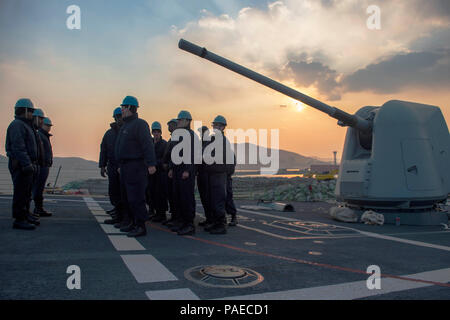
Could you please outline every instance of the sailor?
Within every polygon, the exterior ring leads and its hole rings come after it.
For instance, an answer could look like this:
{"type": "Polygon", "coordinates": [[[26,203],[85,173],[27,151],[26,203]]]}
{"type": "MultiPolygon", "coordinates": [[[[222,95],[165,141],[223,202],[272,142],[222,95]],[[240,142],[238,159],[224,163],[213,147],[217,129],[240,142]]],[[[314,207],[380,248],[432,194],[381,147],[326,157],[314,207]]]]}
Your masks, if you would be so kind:
{"type": "MultiPolygon", "coordinates": [[[[230,223],[227,225],[232,226],[236,226],[238,222],[237,219],[237,210],[234,201],[233,197],[232,176],[235,172],[236,162],[236,157],[234,153],[231,149],[231,145],[229,145],[230,148],[226,149],[233,154],[233,157],[230,156],[228,160],[234,160],[231,162],[226,164],[227,177],[226,190],[226,195],[225,210],[227,214],[231,216],[230,223]]],[[[222,117],[224,119],[216,118],[216,122],[217,121],[225,127],[221,130],[224,135],[224,128],[227,126],[226,119],[222,117]]]]}
{"type": "MultiPolygon", "coordinates": [[[[167,181],[168,185],[167,191],[169,206],[169,211],[171,215],[170,219],[166,220],[163,224],[170,228],[174,227],[175,221],[179,221],[181,219],[177,219],[175,209],[176,208],[175,199],[173,193],[173,178],[168,177],[167,181]]],[[[167,144],[163,159],[163,165],[165,170],[168,171],[169,169],[170,158],[173,145],[170,137],[167,144]]],[[[177,119],[172,119],[167,123],[170,136],[173,132],[177,127],[177,119]]]]}
{"type": "Polygon", "coordinates": [[[167,142],[162,137],[162,130],[161,125],[158,121],[154,121],[151,126],[157,163],[156,168],[156,173],[152,175],[149,175],[149,185],[152,208],[155,212],[155,214],[152,218],[152,222],[161,222],[166,221],[166,213],[168,209],[167,197],[168,179],[168,171],[164,168],[163,163],[165,152],[167,148],[167,142]]]}
{"type": "MultiPolygon", "coordinates": [[[[214,134],[211,138],[211,147],[214,143],[214,148],[211,154],[214,160],[211,164],[207,164],[205,168],[208,174],[209,194],[209,199],[212,216],[212,222],[205,226],[205,231],[208,231],[212,234],[226,234],[226,213],[227,189],[227,176],[230,171],[228,158],[232,155],[230,145],[224,134],[224,130],[227,124],[226,119],[219,114],[213,121],[212,125],[214,130],[214,134]],[[221,141],[216,140],[221,139],[221,141]]],[[[234,165],[234,159],[230,162],[234,165]]]]}
{"type": "MultiPolygon", "coordinates": [[[[208,176],[206,169],[205,170],[206,165],[203,160],[202,163],[197,165],[197,187],[199,192],[200,198],[204,211],[205,216],[205,220],[199,222],[199,226],[205,226],[212,223],[211,208],[210,210],[209,201],[208,176]]],[[[198,129],[202,140],[202,155],[205,148],[210,141],[209,134],[209,130],[207,126],[203,126],[198,129]]]]}
{"type": "Polygon", "coordinates": [[[129,226],[120,230],[128,232],[127,237],[136,237],[146,235],[146,230],[145,223],[148,219],[148,213],[146,205],[145,193],[148,181],[147,172],[151,175],[156,172],[156,159],[153,141],[151,136],[150,129],[146,121],[138,117],[137,108],[139,107],[138,100],[132,96],[126,96],[121,105],[123,122],[118,135],[115,147],[116,160],[119,162],[121,179],[122,200],[131,219],[129,226]]]}
{"type": "Polygon", "coordinates": [[[199,139],[191,129],[192,115],[187,111],[184,110],[179,112],[177,120],[177,128],[173,133],[172,137],[173,141],[173,148],[171,154],[169,177],[173,177],[173,186],[176,208],[176,213],[181,219],[180,223],[173,226],[170,230],[176,231],[178,235],[191,235],[195,233],[194,221],[195,215],[195,210],[196,206],[194,193],[195,189],[195,174],[196,176],[195,153],[196,149],[195,146],[201,143],[194,140],[199,139]],[[180,162],[174,160],[175,155],[180,157],[180,162]],[[185,150],[190,156],[183,157],[185,150]],[[181,146],[185,146],[186,150],[178,149],[181,146]],[[177,148],[178,155],[175,154],[175,148],[177,148]],[[176,140],[174,135],[177,135],[176,140]],[[183,139],[189,139],[186,141],[183,139]]]}
{"type": "Polygon", "coordinates": [[[8,166],[13,183],[13,196],[12,211],[14,220],[13,225],[13,229],[34,230],[35,226],[28,221],[29,211],[29,203],[31,199],[31,195],[33,183],[33,176],[37,171],[37,167],[38,155],[35,134],[32,125],[32,114],[34,110],[34,106],[31,99],[23,98],[18,100],[15,106],[15,118],[7,128],[5,148],[8,159],[8,166]]]}
{"type": "Polygon", "coordinates": [[[38,155],[37,168],[36,172],[33,175],[33,186],[31,190],[32,197],[34,201],[34,209],[33,213],[30,212],[31,198],[27,206],[29,214],[29,221],[37,226],[40,225],[39,215],[37,207],[41,205],[40,201],[42,200],[42,194],[45,184],[42,188],[42,192],[38,192],[40,191],[42,182],[39,180],[41,169],[44,165],[45,158],[44,151],[44,144],[42,140],[41,134],[38,132],[41,128],[45,118],[44,113],[41,109],[36,108],[33,112],[33,118],[32,122],[34,137],[36,139],[36,143],[38,155]],[[41,195],[38,194],[41,193],[41,195]]]}
{"type": "Polygon", "coordinates": [[[35,204],[34,213],[42,217],[48,217],[53,215],[44,209],[43,204],[43,193],[49,173],[50,168],[53,163],[53,154],[50,139],[51,135],[50,132],[52,125],[52,121],[47,117],[43,117],[43,122],[41,126],[38,131],[43,148],[43,159],[42,163],[39,167],[39,173],[35,184],[33,188],[33,199],[35,204]]]}
{"type": "Polygon", "coordinates": [[[103,222],[106,224],[113,224],[117,228],[125,227],[129,225],[131,219],[125,219],[125,223],[121,224],[124,220],[124,214],[121,192],[120,175],[118,171],[119,166],[118,162],[115,158],[115,145],[120,128],[123,124],[121,107],[116,107],[113,112],[113,116],[114,122],[110,123],[110,127],[104,134],[100,147],[99,165],[100,169],[100,173],[102,177],[108,176],[108,193],[110,202],[113,206],[113,210],[111,212],[112,219],[108,219],[103,222]]]}

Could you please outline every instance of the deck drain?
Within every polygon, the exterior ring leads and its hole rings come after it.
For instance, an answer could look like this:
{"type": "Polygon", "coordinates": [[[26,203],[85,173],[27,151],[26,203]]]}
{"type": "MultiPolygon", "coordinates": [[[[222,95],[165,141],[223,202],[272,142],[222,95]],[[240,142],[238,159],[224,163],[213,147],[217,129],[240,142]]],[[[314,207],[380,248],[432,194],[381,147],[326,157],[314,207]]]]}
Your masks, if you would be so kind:
{"type": "Polygon", "coordinates": [[[262,275],[250,269],[226,265],[212,265],[210,266],[197,266],[186,270],[184,274],[187,279],[201,285],[210,287],[233,288],[241,288],[253,286],[263,281],[264,279],[262,275]]]}

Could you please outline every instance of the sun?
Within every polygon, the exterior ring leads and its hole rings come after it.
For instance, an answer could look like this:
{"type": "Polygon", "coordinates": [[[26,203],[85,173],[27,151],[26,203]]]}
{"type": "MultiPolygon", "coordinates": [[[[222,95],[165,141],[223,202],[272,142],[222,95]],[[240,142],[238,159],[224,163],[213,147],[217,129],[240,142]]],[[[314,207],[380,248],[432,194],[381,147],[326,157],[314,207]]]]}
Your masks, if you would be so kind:
{"type": "Polygon", "coordinates": [[[301,104],[303,103],[297,101],[296,103],[295,101],[295,108],[297,112],[302,112],[305,108],[304,104],[301,104]]]}
{"type": "Polygon", "coordinates": [[[297,112],[301,112],[305,109],[305,105],[299,101],[294,99],[290,98],[290,102],[289,105],[293,106],[294,110],[297,112]]]}

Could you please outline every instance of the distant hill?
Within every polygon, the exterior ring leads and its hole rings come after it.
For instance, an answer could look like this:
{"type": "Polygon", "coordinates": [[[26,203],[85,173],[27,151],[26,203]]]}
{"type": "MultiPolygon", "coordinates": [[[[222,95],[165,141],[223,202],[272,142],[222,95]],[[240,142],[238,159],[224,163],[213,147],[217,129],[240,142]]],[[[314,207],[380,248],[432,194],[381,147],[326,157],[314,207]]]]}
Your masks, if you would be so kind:
{"type": "MultiPolygon", "coordinates": [[[[84,158],[72,157],[55,157],[52,168],[50,170],[48,181],[46,182],[53,186],[58,173],[59,166],[61,169],[56,186],[62,186],[70,182],[96,178],[103,179],[100,175],[100,170],[97,162],[83,159],[84,158]]],[[[12,190],[12,184],[8,168],[8,158],[0,154],[0,193],[12,190]]]]}
{"type": "MultiPolygon", "coordinates": [[[[315,158],[303,156],[299,154],[292,152],[279,149],[279,169],[302,169],[309,168],[311,164],[327,164],[328,162],[321,161],[315,158]]],[[[245,150],[245,154],[246,164],[238,164],[236,167],[237,170],[259,170],[262,166],[260,162],[256,164],[249,164],[249,150],[251,146],[256,149],[259,155],[260,148],[262,148],[262,152],[270,155],[270,151],[268,154],[266,148],[261,147],[253,145],[254,144],[244,143],[245,150]]],[[[239,145],[235,144],[235,148],[236,156],[239,157],[239,145]]],[[[242,143],[241,146],[242,149],[242,143]]]]}
{"type": "MultiPolygon", "coordinates": [[[[97,162],[83,159],[78,157],[55,157],[47,182],[53,186],[60,166],[61,170],[57,182],[56,186],[62,186],[70,182],[91,179],[105,179],[100,176],[100,172],[97,162]]],[[[296,153],[279,149],[279,169],[300,169],[309,168],[311,164],[324,164],[329,163],[310,157],[306,157],[296,153]]],[[[4,192],[4,190],[12,190],[12,184],[8,169],[8,159],[4,156],[0,154],[0,192],[4,192]]],[[[238,164],[235,170],[259,170],[262,166],[260,162],[256,164],[249,164],[249,155],[250,143],[244,144],[246,162],[243,164],[238,164]]],[[[236,156],[239,157],[239,147],[235,145],[236,156]]],[[[259,152],[260,147],[252,145],[259,152]]],[[[262,151],[266,152],[264,147],[262,151]]]]}

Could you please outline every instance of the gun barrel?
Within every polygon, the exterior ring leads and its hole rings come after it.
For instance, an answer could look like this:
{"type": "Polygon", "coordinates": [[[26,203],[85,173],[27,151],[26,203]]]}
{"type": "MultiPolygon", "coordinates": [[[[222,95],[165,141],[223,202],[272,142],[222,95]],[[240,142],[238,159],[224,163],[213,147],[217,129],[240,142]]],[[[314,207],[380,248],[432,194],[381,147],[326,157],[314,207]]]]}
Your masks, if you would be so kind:
{"type": "Polygon", "coordinates": [[[242,75],[288,96],[294,99],[302,102],[325,113],[338,120],[344,125],[353,127],[363,131],[371,131],[371,123],[368,121],[356,115],[351,115],[337,108],[328,105],[320,101],[299,92],[267,77],[211,52],[206,49],[181,38],[178,44],[179,48],[186,51],[215,63],[223,67],[242,75]]]}

